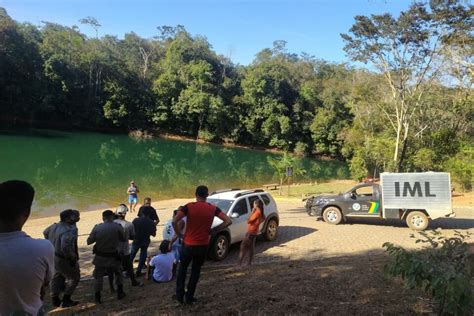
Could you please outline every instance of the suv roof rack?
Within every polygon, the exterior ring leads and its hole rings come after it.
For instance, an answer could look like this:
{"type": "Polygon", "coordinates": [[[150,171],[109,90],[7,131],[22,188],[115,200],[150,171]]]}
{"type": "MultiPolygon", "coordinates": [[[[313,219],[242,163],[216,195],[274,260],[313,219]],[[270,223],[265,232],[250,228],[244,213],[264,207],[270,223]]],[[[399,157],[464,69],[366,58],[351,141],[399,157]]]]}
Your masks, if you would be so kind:
{"type": "Polygon", "coordinates": [[[243,192],[238,193],[233,197],[235,198],[250,194],[255,193],[261,192],[265,192],[264,190],[260,189],[254,189],[250,190],[247,190],[243,192]]]}
{"type": "Polygon", "coordinates": [[[239,188],[231,188],[227,189],[223,189],[214,191],[209,195],[212,195],[222,193],[234,191],[237,191],[241,189],[239,188]]]}

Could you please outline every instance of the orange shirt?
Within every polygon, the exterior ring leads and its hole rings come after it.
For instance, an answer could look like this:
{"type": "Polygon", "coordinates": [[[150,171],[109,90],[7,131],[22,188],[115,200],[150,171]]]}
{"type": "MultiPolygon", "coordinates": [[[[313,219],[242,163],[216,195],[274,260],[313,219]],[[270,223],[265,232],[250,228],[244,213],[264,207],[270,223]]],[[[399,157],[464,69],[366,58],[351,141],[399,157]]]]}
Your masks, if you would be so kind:
{"type": "Polygon", "coordinates": [[[259,208],[254,208],[251,215],[248,219],[247,222],[248,230],[248,234],[253,235],[258,235],[259,229],[260,224],[263,222],[263,217],[261,212],[259,208]]]}

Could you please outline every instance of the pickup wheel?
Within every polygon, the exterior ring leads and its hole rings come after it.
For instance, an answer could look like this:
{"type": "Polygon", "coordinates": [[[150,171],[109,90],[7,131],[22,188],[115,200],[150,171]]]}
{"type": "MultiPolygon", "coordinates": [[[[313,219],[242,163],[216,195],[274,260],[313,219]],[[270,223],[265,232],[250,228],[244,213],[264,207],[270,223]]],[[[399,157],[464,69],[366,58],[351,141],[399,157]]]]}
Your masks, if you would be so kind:
{"type": "Polygon", "coordinates": [[[267,222],[264,233],[264,239],[267,241],[272,241],[275,239],[276,239],[278,232],[278,222],[273,218],[267,222]]]}
{"type": "Polygon", "coordinates": [[[408,214],[406,218],[406,222],[409,228],[413,230],[419,231],[423,231],[424,230],[428,227],[429,221],[429,220],[428,216],[424,213],[420,211],[413,211],[408,214]]]}
{"type": "Polygon", "coordinates": [[[336,207],[334,207],[330,206],[325,209],[323,213],[323,218],[325,222],[336,225],[340,223],[341,223],[342,219],[343,219],[341,211],[336,207]]]}
{"type": "Polygon", "coordinates": [[[221,234],[216,237],[213,240],[211,247],[210,257],[214,260],[216,261],[220,261],[226,258],[229,252],[230,245],[228,237],[224,234],[221,234]]]}

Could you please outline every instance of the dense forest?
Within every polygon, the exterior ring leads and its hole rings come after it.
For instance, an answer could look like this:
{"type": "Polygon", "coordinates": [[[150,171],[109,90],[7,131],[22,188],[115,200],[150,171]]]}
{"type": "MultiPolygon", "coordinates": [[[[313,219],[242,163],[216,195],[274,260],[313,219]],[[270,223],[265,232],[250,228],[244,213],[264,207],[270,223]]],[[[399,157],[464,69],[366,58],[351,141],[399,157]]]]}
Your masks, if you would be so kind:
{"type": "Polygon", "coordinates": [[[412,171],[447,170],[464,189],[471,189],[474,172],[473,120],[474,116],[473,73],[473,6],[464,1],[432,0],[427,4],[415,3],[395,17],[388,14],[355,17],[354,25],[342,36],[349,61],[345,63],[334,63],[318,59],[307,53],[296,54],[287,51],[285,41],[276,40],[272,47],[262,49],[248,66],[234,64],[228,57],[217,54],[204,36],[190,34],[183,26],[158,26],[154,38],[143,38],[133,32],[125,34],[123,38],[102,34],[100,22],[91,16],[78,20],[78,26],[66,26],[44,21],[40,26],[15,21],[0,7],[0,121],[2,126],[65,128],[126,131],[140,130],[149,133],[170,133],[212,142],[228,143],[275,148],[300,155],[331,157],[349,162],[352,176],[358,179],[384,171],[412,171]],[[94,29],[96,37],[89,37],[80,32],[86,28],[94,29]]]}

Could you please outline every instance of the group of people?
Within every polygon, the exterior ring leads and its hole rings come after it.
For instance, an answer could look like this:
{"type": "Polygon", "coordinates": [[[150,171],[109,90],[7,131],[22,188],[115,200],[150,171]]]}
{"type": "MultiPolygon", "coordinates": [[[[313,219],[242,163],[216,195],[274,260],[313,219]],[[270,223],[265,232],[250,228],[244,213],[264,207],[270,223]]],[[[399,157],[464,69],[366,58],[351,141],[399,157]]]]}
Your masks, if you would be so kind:
{"type": "MultiPolygon", "coordinates": [[[[130,222],[126,220],[127,212],[135,210],[138,189],[133,182],[134,190],[127,190],[127,194],[133,195],[133,206],[129,195],[130,210],[125,204],[120,204],[115,212],[109,209],[102,213],[102,223],[94,226],[87,239],[87,245],[93,245],[94,289],[96,303],[102,303],[101,292],[105,275],[109,278],[111,289],[116,292],[118,300],[126,296],[123,287],[123,271],[129,276],[132,286],[142,286],[137,278],[142,276],[145,265],[151,280],[157,283],[170,282],[176,273],[176,291],[174,298],[181,304],[195,304],[195,290],[200,277],[201,268],[206,258],[210,237],[232,224],[231,219],[215,205],[205,202],[209,193],[207,186],[198,186],[195,191],[196,201],[180,207],[173,212],[173,217],[165,226],[158,254],[150,259],[148,253],[150,238],[156,236],[156,225],[160,222],[156,211],[151,205],[151,199],[147,198],[139,209],[137,218],[130,222]],[[211,227],[215,215],[223,221],[219,226],[211,227]],[[137,268],[134,272],[133,261],[140,250],[137,268]],[[187,271],[190,264],[192,270],[186,287],[187,271]]],[[[10,315],[17,312],[26,312],[37,316],[45,312],[43,305],[46,286],[51,282],[50,291],[53,306],[69,307],[79,304],[71,298],[80,280],[79,253],[77,243],[78,234],[77,223],[80,219],[80,211],[69,209],[60,212],[60,221],[43,230],[45,239],[32,239],[22,229],[31,212],[34,190],[31,185],[23,181],[13,180],[0,183],[0,197],[4,207],[0,211],[0,252],[9,255],[0,261],[0,285],[0,315],[10,315]]],[[[254,245],[260,223],[264,220],[263,202],[257,200],[248,222],[248,232],[241,246],[239,266],[247,253],[251,264],[254,245]]]]}

